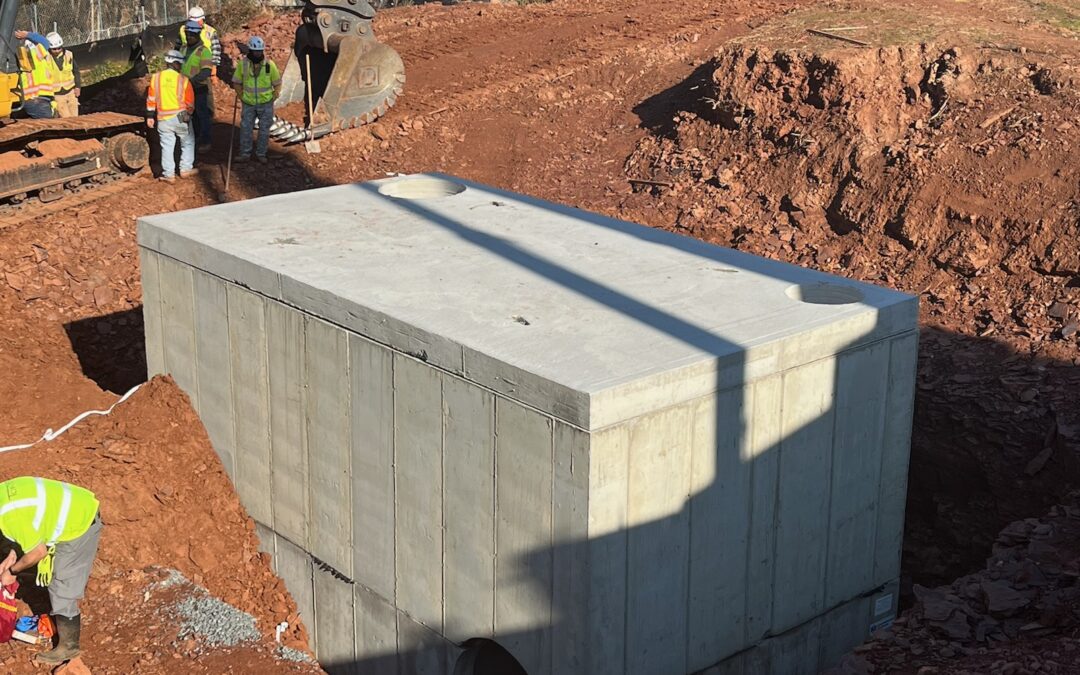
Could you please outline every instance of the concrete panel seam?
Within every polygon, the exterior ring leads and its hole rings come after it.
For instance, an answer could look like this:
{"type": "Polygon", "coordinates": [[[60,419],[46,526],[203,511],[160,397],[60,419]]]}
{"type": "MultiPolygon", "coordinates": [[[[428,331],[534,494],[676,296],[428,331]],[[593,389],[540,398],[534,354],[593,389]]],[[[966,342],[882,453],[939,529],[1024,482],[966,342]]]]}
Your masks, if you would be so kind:
{"type": "MultiPolygon", "coordinates": [[[[392,537],[393,547],[393,573],[392,577],[393,591],[393,604],[396,611],[399,596],[397,563],[398,559],[398,538],[396,532],[399,511],[398,506],[398,437],[397,428],[398,424],[397,413],[398,400],[397,381],[397,360],[391,350],[390,360],[390,387],[391,391],[390,414],[392,418],[390,428],[391,439],[392,477],[392,498],[394,525],[394,533],[392,537]]],[[[402,647],[400,632],[396,629],[397,622],[395,618],[395,648],[399,655],[402,647]]]]}
{"type": "Polygon", "coordinates": [[[499,459],[498,461],[500,398],[495,394],[492,407],[492,422],[493,482],[492,501],[493,517],[492,538],[493,575],[492,582],[492,610],[491,623],[493,635],[497,626],[498,588],[499,569],[498,524],[500,516],[498,506],[499,459]]]}
{"type": "MultiPolygon", "coordinates": [[[[781,495],[781,480],[782,476],[781,465],[783,454],[782,431],[781,436],[775,447],[775,452],[778,453],[776,475],[774,484],[773,507],[773,520],[771,550],[771,563],[770,568],[772,580],[770,586],[772,590],[772,605],[769,632],[775,619],[776,603],[776,577],[777,573],[776,556],[778,533],[779,528],[776,526],[779,520],[781,495]]],[[[779,415],[778,420],[785,419],[784,403],[786,398],[783,393],[786,389],[787,374],[783,372],[780,376],[779,415]]]]}
{"type": "Polygon", "coordinates": [[[747,507],[748,529],[747,544],[745,548],[744,566],[747,571],[747,582],[745,591],[743,595],[743,616],[747,618],[744,622],[742,643],[748,642],[750,635],[750,622],[748,618],[750,613],[750,570],[754,548],[752,544],[755,525],[754,519],[755,511],[754,507],[755,495],[755,470],[761,455],[752,435],[755,428],[749,421],[756,412],[755,386],[751,383],[746,389],[750,395],[749,414],[744,416],[744,428],[743,433],[751,435],[749,442],[754,454],[750,462],[749,473],[749,482],[750,488],[747,493],[747,507]]]}
{"type": "Polygon", "coordinates": [[[439,382],[440,398],[440,443],[441,449],[439,458],[440,468],[439,474],[440,482],[440,522],[443,534],[440,555],[440,615],[444,632],[447,626],[446,615],[446,580],[447,546],[446,497],[446,429],[448,413],[444,379],[440,378],[439,382]]]}
{"type": "Polygon", "coordinates": [[[624,668],[628,668],[631,661],[629,633],[630,619],[629,581],[631,577],[630,532],[629,522],[631,509],[630,501],[631,465],[631,443],[628,438],[627,445],[626,457],[623,503],[623,510],[626,515],[626,526],[627,535],[624,539],[623,564],[624,562],[623,579],[623,609],[622,634],[621,641],[623,645],[623,656],[622,660],[624,668]]]}
{"type": "MultiPolygon", "coordinates": [[[[821,583],[823,603],[829,596],[829,585],[828,562],[830,558],[832,539],[832,527],[828,526],[832,521],[834,504],[833,499],[834,477],[837,439],[837,425],[839,416],[835,414],[838,404],[841,399],[839,390],[840,384],[839,373],[843,351],[834,356],[836,374],[834,378],[831,423],[829,448],[828,495],[827,499],[828,507],[826,515],[825,541],[821,583]]],[[[862,345],[859,347],[867,347],[870,345],[862,345]]]]}

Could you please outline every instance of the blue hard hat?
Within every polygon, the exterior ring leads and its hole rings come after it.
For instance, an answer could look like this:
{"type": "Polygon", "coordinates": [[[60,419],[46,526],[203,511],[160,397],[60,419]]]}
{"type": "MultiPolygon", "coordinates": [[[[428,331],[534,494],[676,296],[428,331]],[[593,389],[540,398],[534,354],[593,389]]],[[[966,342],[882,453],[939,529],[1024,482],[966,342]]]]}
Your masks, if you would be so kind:
{"type": "Polygon", "coordinates": [[[247,46],[249,50],[259,51],[263,51],[265,46],[262,38],[258,36],[254,36],[249,39],[247,46]]]}
{"type": "Polygon", "coordinates": [[[185,24],[185,29],[189,32],[201,32],[202,26],[199,21],[195,20],[188,20],[185,24]]]}

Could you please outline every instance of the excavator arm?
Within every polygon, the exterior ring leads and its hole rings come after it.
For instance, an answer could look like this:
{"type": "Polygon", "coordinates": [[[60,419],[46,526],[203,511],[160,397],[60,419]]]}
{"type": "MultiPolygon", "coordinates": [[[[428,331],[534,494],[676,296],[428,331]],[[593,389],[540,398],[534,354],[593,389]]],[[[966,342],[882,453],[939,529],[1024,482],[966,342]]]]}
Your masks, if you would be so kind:
{"type": "Polygon", "coordinates": [[[311,140],[339,130],[363,125],[378,119],[396,102],[405,81],[404,64],[396,51],[376,40],[371,25],[376,11],[367,0],[306,0],[301,23],[296,32],[293,51],[282,78],[282,92],[274,107],[279,109],[301,101],[305,103],[306,127],[276,117],[270,135],[281,142],[295,142],[311,140]]]}

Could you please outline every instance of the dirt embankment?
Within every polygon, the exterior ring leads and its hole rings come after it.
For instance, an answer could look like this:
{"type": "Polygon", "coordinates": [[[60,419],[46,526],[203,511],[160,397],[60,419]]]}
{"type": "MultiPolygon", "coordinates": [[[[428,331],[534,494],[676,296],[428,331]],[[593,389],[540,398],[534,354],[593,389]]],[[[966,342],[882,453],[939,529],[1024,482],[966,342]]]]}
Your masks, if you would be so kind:
{"type": "MultiPolygon", "coordinates": [[[[85,659],[95,673],[174,673],[181,658],[184,672],[216,675],[231,667],[240,672],[322,672],[314,665],[284,661],[276,655],[275,626],[284,621],[290,625],[281,642],[286,646],[306,651],[307,637],[292,599],[281,580],[272,574],[267,556],[259,551],[253,522],[241,508],[230,483],[185,395],[169,379],[159,378],[148,383],[107,417],[91,417],[53,441],[0,456],[0,481],[20,475],[34,475],[70,482],[94,491],[101,503],[103,536],[82,609],[84,617],[82,643],[85,659]],[[171,567],[218,598],[255,617],[259,638],[230,649],[205,649],[199,638],[178,637],[181,627],[174,615],[176,598],[162,603],[147,585],[160,567],[171,567]]],[[[7,672],[27,672],[32,650],[16,642],[0,646],[0,668],[7,672]]],[[[34,598],[33,579],[22,580],[30,599],[34,598]]]]}

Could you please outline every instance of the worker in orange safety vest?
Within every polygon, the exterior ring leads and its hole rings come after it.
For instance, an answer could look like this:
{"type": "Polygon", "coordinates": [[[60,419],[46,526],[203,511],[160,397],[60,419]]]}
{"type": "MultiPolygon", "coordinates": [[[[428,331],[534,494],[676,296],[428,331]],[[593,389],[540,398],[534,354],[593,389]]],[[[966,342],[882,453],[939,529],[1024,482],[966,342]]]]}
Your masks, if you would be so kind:
{"type": "Polygon", "coordinates": [[[178,139],[180,144],[180,177],[187,177],[198,172],[194,169],[195,147],[195,135],[192,122],[195,100],[194,90],[189,80],[180,72],[184,59],[178,51],[171,50],[165,54],[166,68],[152,76],[148,89],[146,106],[148,127],[157,129],[160,141],[162,169],[160,180],[171,183],[175,181],[175,146],[178,139]]]}

